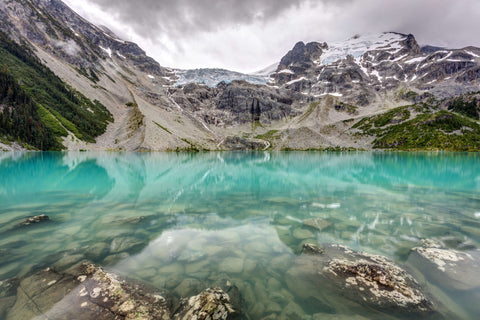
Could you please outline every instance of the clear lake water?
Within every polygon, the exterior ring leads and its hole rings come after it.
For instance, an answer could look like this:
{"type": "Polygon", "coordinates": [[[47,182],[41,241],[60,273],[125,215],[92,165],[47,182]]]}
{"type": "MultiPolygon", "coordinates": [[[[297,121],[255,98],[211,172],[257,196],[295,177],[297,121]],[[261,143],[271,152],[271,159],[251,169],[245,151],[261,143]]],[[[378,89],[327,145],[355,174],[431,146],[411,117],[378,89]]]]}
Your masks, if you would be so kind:
{"type": "Polygon", "coordinates": [[[167,291],[176,299],[193,295],[226,279],[237,287],[244,301],[243,311],[248,319],[281,318],[286,309],[293,310],[303,319],[402,319],[405,315],[382,311],[350,301],[339,292],[329,291],[321,286],[303,292],[289,271],[300,256],[302,245],[307,242],[318,244],[338,243],[353,249],[387,257],[414,275],[430,297],[445,307],[450,317],[461,319],[479,319],[480,288],[463,292],[446,289],[409,264],[410,249],[421,245],[421,239],[433,239],[450,248],[466,252],[480,248],[480,153],[303,152],[128,153],[100,152],[6,152],[0,154],[0,281],[26,275],[39,266],[59,266],[86,258],[119,274],[140,280],[167,291]],[[49,215],[50,221],[25,227],[18,227],[26,218],[41,214],[49,215]],[[307,226],[302,222],[312,218],[321,218],[324,224],[320,229],[307,226]]]}

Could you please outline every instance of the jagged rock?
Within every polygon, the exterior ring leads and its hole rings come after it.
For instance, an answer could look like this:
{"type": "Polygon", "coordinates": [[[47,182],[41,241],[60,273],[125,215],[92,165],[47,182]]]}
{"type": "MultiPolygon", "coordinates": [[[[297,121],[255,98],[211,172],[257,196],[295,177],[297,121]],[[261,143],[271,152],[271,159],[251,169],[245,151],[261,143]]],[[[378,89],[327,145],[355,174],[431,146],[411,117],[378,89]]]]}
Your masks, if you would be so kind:
{"type": "Polygon", "coordinates": [[[274,120],[281,120],[299,113],[292,108],[293,98],[288,91],[279,91],[265,86],[253,85],[243,81],[233,81],[232,83],[220,85],[217,87],[219,91],[215,99],[215,105],[218,110],[226,110],[232,114],[235,122],[241,123],[256,122],[267,124],[274,120]]]}
{"type": "Polygon", "coordinates": [[[450,290],[472,290],[480,287],[480,280],[478,273],[480,266],[480,250],[461,251],[450,249],[442,248],[440,244],[428,240],[422,242],[422,247],[413,248],[409,257],[408,261],[413,265],[428,278],[441,287],[450,290]]]}
{"type": "Polygon", "coordinates": [[[48,221],[50,221],[50,219],[47,215],[43,214],[35,216],[33,216],[28,218],[19,225],[22,226],[28,226],[30,225],[48,221]]]}
{"type": "Polygon", "coordinates": [[[190,319],[206,320],[231,319],[231,316],[234,316],[236,312],[230,303],[230,299],[229,295],[219,288],[209,288],[199,294],[188,299],[182,299],[181,304],[173,317],[173,320],[192,320],[190,319]]]}

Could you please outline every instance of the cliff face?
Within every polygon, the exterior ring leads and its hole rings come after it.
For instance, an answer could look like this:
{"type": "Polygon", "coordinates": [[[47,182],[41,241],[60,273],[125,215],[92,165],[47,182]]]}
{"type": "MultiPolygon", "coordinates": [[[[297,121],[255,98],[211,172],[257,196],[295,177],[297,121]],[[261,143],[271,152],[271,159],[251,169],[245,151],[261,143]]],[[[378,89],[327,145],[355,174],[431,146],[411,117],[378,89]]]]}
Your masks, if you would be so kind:
{"type": "MultiPolygon", "coordinates": [[[[98,27],[82,18],[59,0],[13,0],[0,3],[0,27],[10,38],[31,48],[39,59],[64,81],[92,100],[97,100],[107,107],[114,120],[94,143],[72,139],[64,139],[63,144],[67,149],[134,150],[271,149],[373,148],[382,146],[376,142],[388,127],[395,127],[425,113],[458,112],[458,100],[472,107],[476,99],[471,93],[479,90],[478,80],[480,76],[480,49],[473,47],[455,50],[432,47],[419,47],[413,35],[390,33],[355,37],[338,43],[299,42],[282,58],[275,68],[263,74],[246,75],[219,69],[175,70],[164,67],[148,56],[135,44],[121,39],[105,28],[98,27]],[[405,105],[424,106],[410,111],[410,118],[402,117],[375,130],[365,129],[362,123],[405,105]]],[[[471,115],[478,111],[476,105],[467,114],[471,115]]],[[[441,126],[431,130],[446,130],[441,126]]],[[[397,147],[403,144],[383,144],[397,147]]]]}

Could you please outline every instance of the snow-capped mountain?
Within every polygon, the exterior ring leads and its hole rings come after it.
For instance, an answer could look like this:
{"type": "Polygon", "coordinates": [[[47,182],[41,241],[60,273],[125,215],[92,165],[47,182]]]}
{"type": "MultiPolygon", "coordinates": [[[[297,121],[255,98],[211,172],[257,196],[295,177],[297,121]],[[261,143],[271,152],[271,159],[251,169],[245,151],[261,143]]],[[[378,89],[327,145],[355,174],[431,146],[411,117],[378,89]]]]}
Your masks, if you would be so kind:
{"type": "Polygon", "coordinates": [[[282,59],[276,72],[272,75],[277,85],[318,97],[329,94],[350,98],[351,102],[361,105],[368,105],[374,97],[374,93],[386,90],[392,90],[400,86],[405,86],[424,91],[428,91],[443,97],[469,92],[478,88],[476,82],[480,75],[480,49],[472,47],[455,50],[450,50],[438,48],[434,50],[422,50],[413,36],[396,33],[385,33],[377,35],[356,36],[346,41],[329,44],[325,43],[297,43],[293,49],[282,59]]]}
{"type": "MultiPolygon", "coordinates": [[[[355,36],[345,41],[330,43],[321,42],[297,43],[281,60],[258,72],[246,74],[220,69],[177,70],[164,67],[150,57],[136,44],[121,39],[106,28],[97,26],[82,18],[59,0],[11,0],[0,2],[0,29],[11,39],[24,46],[59,77],[92,101],[98,100],[109,110],[114,120],[94,143],[73,139],[63,139],[64,147],[71,150],[86,149],[145,150],[317,149],[328,147],[349,147],[365,149],[402,146],[403,141],[375,143],[386,127],[368,131],[368,126],[358,127],[373,117],[415,104],[422,104],[424,109],[406,110],[394,115],[391,122],[376,122],[394,126],[409,121],[417,121],[415,117],[424,111],[419,123],[435,123],[436,116],[462,124],[453,134],[439,125],[437,134],[457,148],[465,142],[451,142],[452,137],[480,133],[475,123],[457,117],[456,111],[477,119],[480,112],[480,97],[473,93],[480,91],[480,48],[447,49],[429,46],[420,47],[412,35],[389,33],[355,36]]],[[[480,149],[480,145],[474,143],[467,148],[480,149]]]]}

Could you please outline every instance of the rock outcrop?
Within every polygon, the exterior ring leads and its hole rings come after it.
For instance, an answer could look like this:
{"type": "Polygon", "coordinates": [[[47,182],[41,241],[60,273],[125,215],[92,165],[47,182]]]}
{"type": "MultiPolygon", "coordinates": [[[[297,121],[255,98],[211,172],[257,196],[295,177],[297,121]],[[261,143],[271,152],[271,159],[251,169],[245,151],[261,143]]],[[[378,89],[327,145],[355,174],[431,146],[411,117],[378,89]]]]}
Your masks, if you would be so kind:
{"type": "Polygon", "coordinates": [[[188,84],[181,88],[170,90],[172,97],[180,107],[193,113],[204,120],[207,124],[222,127],[234,126],[249,123],[267,125],[274,121],[285,120],[300,114],[297,108],[299,101],[304,100],[301,96],[294,92],[284,89],[278,89],[271,87],[251,84],[245,81],[234,81],[230,83],[220,83],[217,87],[213,88],[198,84],[188,84]]]}

